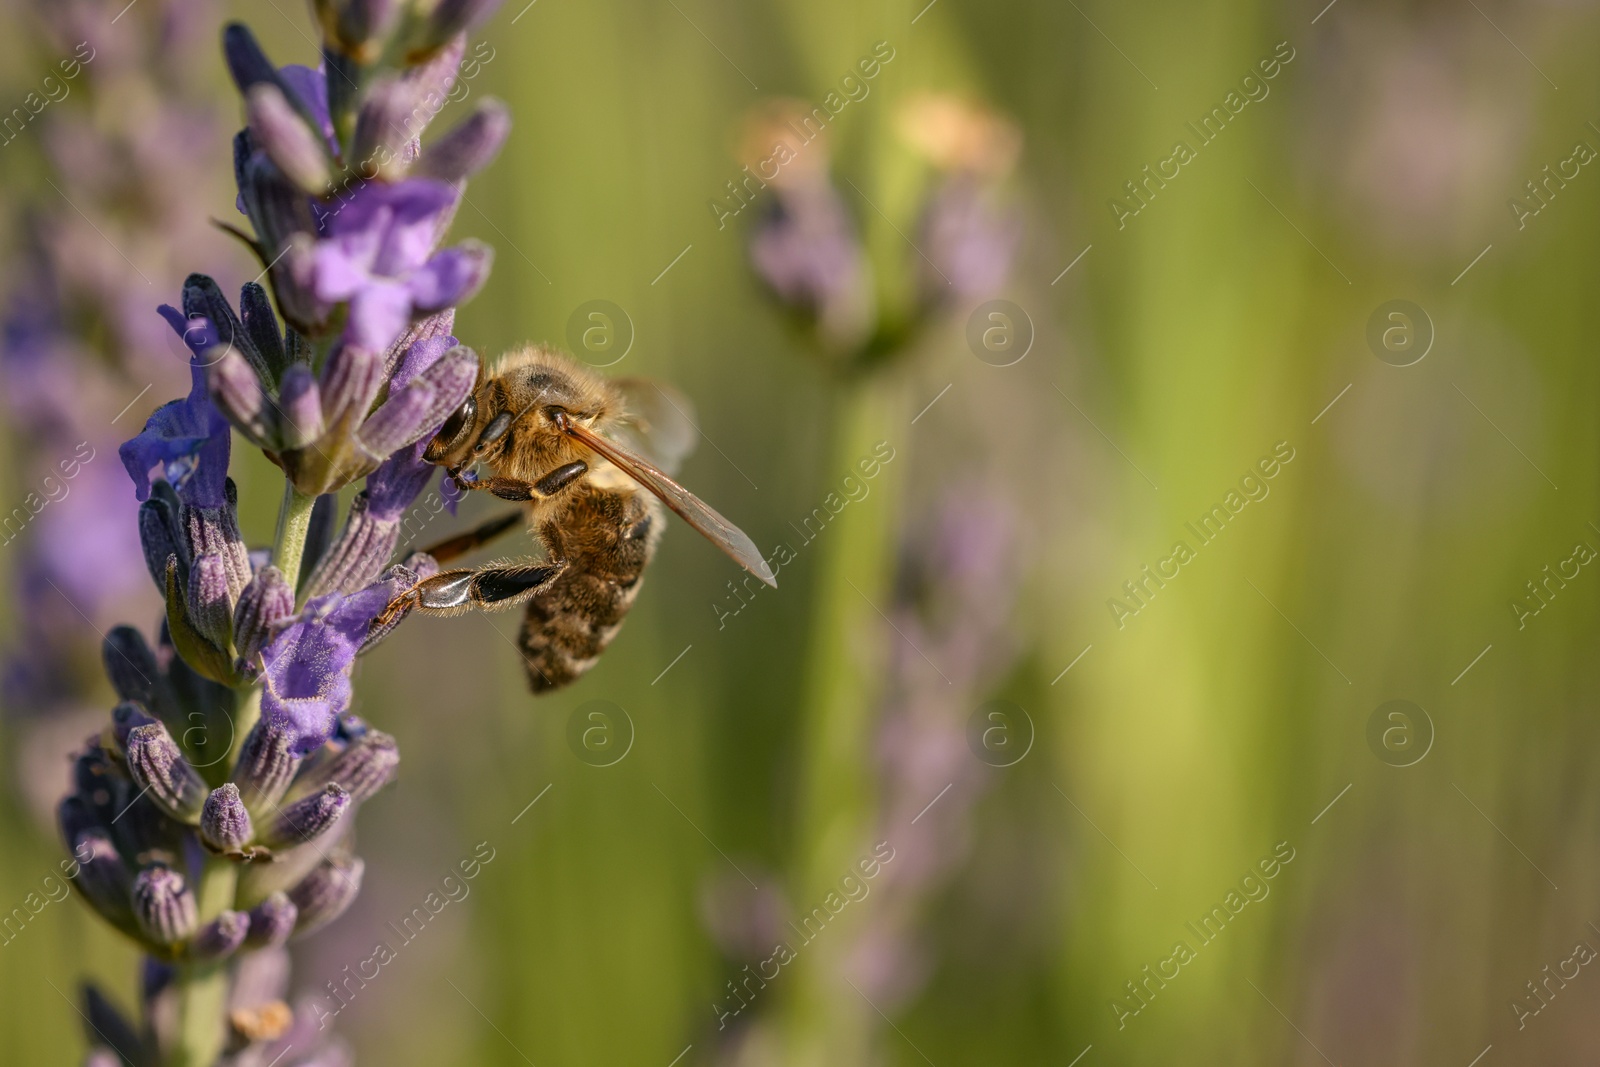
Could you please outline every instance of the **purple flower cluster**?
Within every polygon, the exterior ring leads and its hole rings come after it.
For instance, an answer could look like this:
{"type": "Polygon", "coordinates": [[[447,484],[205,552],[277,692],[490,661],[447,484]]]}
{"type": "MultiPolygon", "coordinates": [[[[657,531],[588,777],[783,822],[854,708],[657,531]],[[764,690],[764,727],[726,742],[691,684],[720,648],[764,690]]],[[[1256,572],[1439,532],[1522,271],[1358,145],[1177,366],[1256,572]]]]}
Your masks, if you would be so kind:
{"type": "Polygon", "coordinates": [[[959,303],[998,295],[1008,278],[1022,238],[1022,218],[1004,196],[1003,185],[1020,147],[1020,137],[1008,120],[953,97],[935,96],[914,98],[900,114],[903,138],[929,166],[930,178],[913,215],[919,220],[906,265],[874,265],[858,232],[856,216],[833,177],[824,144],[798,140],[800,125],[781,102],[764,108],[752,122],[747,139],[752,151],[792,160],[771,180],[772,194],[750,235],[749,251],[755,274],[838,368],[849,371],[868,368],[905,349],[931,317],[959,303]],[[905,292],[880,292],[879,275],[907,277],[913,281],[905,292]]]}
{"type": "Polygon", "coordinates": [[[384,609],[437,567],[424,553],[392,564],[404,516],[433,475],[422,449],[476,383],[478,358],[451,335],[455,307],[482,286],[492,257],[475,242],[440,248],[468,176],[494,156],[510,129],[503,105],[487,100],[454,129],[422,146],[419,137],[448,94],[470,29],[494,4],[323,0],[315,5],[325,39],[319,68],[274,67],[243,25],[226,28],[223,48],[249,122],[234,140],[238,206],[250,228],[234,232],[259,258],[267,285],[245,283],[235,304],[209,275],[189,275],[177,305],[158,309],[188,355],[189,393],[158,407],[118,453],[138,499],[137,530],[145,568],[166,604],[156,641],[120,626],[105,639],[104,666],[122,702],[77,758],[73,790],[58,811],[62,835],[80,861],[83,896],[150,956],[141,1026],[130,1025],[93,994],[94,1043],[119,1033],[130,1045],[112,1050],[126,1062],[255,1065],[296,1047],[301,1065],[348,1063],[341,1049],[288,1039],[300,1021],[275,995],[262,1003],[241,953],[276,946],[333,920],[357,895],[363,867],[348,845],[355,809],[393,778],[400,758],[394,740],[351,715],[355,662],[405,617],[384,609]],[[274,545],[252,549],[238,525],[239,490],[228,474],[234,432],[283,470],[286,482],[274,545]],[[221,965],[241,1006],[211,1027],[168,1001],[189,1003],[221,965]],[[338,531],[337,491],[365,479],[338,531]]]}

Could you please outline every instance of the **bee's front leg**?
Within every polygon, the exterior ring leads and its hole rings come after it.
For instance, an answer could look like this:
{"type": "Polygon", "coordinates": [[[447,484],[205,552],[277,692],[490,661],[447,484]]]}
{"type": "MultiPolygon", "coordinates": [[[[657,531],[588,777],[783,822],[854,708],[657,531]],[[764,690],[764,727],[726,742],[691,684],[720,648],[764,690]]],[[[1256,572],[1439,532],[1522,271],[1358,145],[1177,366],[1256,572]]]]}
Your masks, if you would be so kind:
{"type": "Polygon", "coordinates": [[[414,611],[429,615],[449,616],[462,614],[475,609],[488,612],[508,609],[524,602],[547,587],[566,569],[566,562],[526,563],[496,564],[478,568],[461,568],[441,572],[418,583],[391,600],[375,623],[374,627],[387,627],[403,612],[414,611]]]}
{"type": "Polygon", "coordinates": [[[467,490],[484,491],[502,499],[521,502],[549,498],[570,485],[589,470],[588,464],[581,459],[561,466],[535,481],[529,481],[495,476],[483,479],[467,479],[462,472],[452,472],[457,486],[467,490]]]}

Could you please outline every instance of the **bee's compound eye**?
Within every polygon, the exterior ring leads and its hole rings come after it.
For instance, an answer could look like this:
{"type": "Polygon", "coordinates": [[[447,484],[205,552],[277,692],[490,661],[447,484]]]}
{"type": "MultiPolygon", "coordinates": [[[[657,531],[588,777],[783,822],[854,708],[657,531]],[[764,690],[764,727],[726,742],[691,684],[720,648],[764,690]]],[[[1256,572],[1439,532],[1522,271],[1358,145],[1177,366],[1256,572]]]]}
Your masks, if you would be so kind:
{"type": "Polygon", "coordinates": [[[437,462],[450,452],[468,430],[475,419],[477,408],[475,397],[470,395],[463,403],[445,422],[424,453],[424,459],[430,462],[437,462]]]}

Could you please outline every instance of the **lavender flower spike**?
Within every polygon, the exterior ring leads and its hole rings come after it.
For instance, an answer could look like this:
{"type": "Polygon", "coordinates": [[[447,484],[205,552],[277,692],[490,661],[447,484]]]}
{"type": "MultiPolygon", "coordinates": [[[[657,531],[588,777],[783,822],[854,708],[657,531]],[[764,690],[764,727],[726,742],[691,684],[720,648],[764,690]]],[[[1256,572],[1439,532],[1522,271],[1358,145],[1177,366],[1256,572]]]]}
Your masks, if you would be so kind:
{"type": "Polygon", "coordinates": [[[466,44],[463,31],[494,8],[493,0],[312,0],[323,33],[320,68],[274,66],[244,26],[228,27],[223,48],[249,123],[233,140],[237,203],[252,232],[225,226],[258,256],[269,285],[245,284],[236,311],[211,277],[189,275],[180,304],[160,311],[191,353],[189,395],[160,407],[119,453],[140,502],[137,527],[145,568],[165,598],[166,617],[151,642],[130,627],[113,628],[101,651],[120,704],[73,761],[72,792],[56,809],[62,838],[76,850],[78,886],[96,911],[146,953],[141,1018],[122,1022],[104,1001],[90,1001],[91,1045],[115,1036],[119,1050],[94,1049],[90,1061],[256,1067],[347,1067],[346,1050],[312,1032],[308,1009],[288,1007],[286,940],[332,921],[358,894],[364,863],[349,852],[355,810],[395,777],[400,757],[395,739],[349,716],[355,660],[405,619],[383,609],[438,564],[424,554],[391,564],[403,517],[435,471],[421,459],[423,445],[472,390],[478,358],[449,335],[456,304],[480,288],[490,267],[490,250],[472,241],[440,249],[467,176],[490,160],[507,138],[506,108],[489,100],[426,153],[417,138],[449,93],[466,44]],[[238,488],[228,476],[232,429],[285,474],[275,541],[269,548],[245,543],[238,521],[238,488]],[[338,489],[366,478],[336,541],[338,489]]]}

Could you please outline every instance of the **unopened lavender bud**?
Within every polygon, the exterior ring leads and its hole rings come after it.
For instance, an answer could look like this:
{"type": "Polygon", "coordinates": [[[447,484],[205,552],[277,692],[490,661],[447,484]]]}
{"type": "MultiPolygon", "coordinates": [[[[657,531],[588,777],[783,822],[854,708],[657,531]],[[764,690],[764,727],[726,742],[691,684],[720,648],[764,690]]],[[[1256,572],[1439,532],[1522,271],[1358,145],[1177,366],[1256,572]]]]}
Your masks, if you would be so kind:
{"type": "Polygon", "coordinates": [[[239,313],[245,335],[256,352],[265,371],[263,382],[270,387],[277,384],[288,361],[276,317],[265,290],[259,283],[251,282],[243,286],[240,296],[239,313]]]}
{"type": "Polygon", "coordinates": [[[229,351],[219,354],[212,348],[212,361],[206,368],[207,388],[213,403],[222,413],[246,438],[259,447],[272,449],[277,447],[277,416],[264,390],[256,369],[237,351],[229,351]]]}
{"type": "Polygon", "coordinates": [[[377,730],[369,730],[332,759],[324,761],[309,773],[318,784],[325,782],[335,783],[347,790],[353,802],[362,803],[395,778],[400,760],[398,745],[392,736],[377,730]]]}
{"type": "Polygon", "coordinates": [[[165,587],[165,572],[168,559],[187,555],[175,514],[166,501],[153,496],[139,507],[139,535],[145,561],[150,574],[159,589],[165,587]]]}
{"type": "Polygon", "coordinates": [[[95,909],[112,924],[126,930],[134,924],[130,897],[133,875],[122,859],[107,832],[99,829],[80,832],[73,843],[73,855],[79,869],[74,884],[95,909]]]}
{"type": "Polygon", "coordinates": [[[198,822],[207,793],[204,783],[187,761],[163,724],[158,722],[134,728],[128,736],[127,751],[128,768],[136,783],[163,809],[176,819],[191,824],[198,822]]]}
{"type": "Polygon", "coordinates": [[[282,809],[261,835],[261,843],[274,848],[288,847],[311,841],[325,833],[334,826],[349,807],[350,797],[347,791],[339,785],[330,783],[320,792],[306,797],[282,809]]]}
{"type": "Polygon", "coordinates": [[[352,593],[366,586],[376,576],[393,553],[400,531],[398,523],[381,521],[372,516],[367,492],[363,491],[353,500],[343,530],[324,555],[306,583],[306,591],[310,598],[333,592],[352,593]]]}
{"type": "Polygon", "coordinates": [[[129,736],[132,730],[142,726],[154,724],[158,721],[148,714],[145,705],[132,701],[124,701],[116,706],[112,712],[113,734],[122,750],[126,751],[129,736]]]}
{"type": "Polygon", "coordinates": [[[295,615],[295,591],[278,568],[269,564],[260,568],[240,597],[233,616],[233,636],[238,658],[236,666],[240,673],[253,676],[259,652],[271,639],[279,626],[295,615]]]}
{"type": "MultiPolygon", "coordinates": [[[[235,351],[260,372],[265,372],[265,366],[249,335],[217,283],[207,275],[196,273],[188,276],[184,283],[182,302],[183,313],[190,321],[202,317],[210,323],[223,351],[235,351]]],[[[220,353],[214,348],[209,359],[220,353]]]]}
{"type": "MultiPolygon", "coordinates": [[[[107,998],[92,984],[86,984],[83,990],[82,1012],[90,1031],[86,1036],[91,1045],[107,1043],[118,1049],[142,1049],[143,1042],[137,1030],[107,998]]],[[[124,1062],[120,1055],[113,1055],[106,1063],[111,1067],[123,1067],[124,1062]]],[[[97,1067],[95,1061],[91,1059],[88,1067],[97,1067]]]]}
{"type": "Polygon", "coordinates": [[[293,363],[284,372],[280,394],[280,436],[286,450],[302,448],[321,437],[325,426],[319,385],[309,366],[302,363],[293,363]]]}
{"type": "Polygon", "coordinates": [[[353,146],[354,158],[362,161],[362,177],[399,178],[404,171],[406,160],[405,145],[422,130],[417,118],[427,112],[419,95],[420,88],[415,80],[389,74],[375,80],[364,96],[356,121],[353,146]]]}
{"type": "Polygon", "coordinates": [[[332,175],[327,149],[320,132],[309,126],[275,83],[260,83],[251,87],[245,95],[247,121],[255,142],[289,179],[310,195],[320,195],[327,191],[332,175]]]}
{"type": "Polygon", "coordinates": [[[109,632],[102,644],[102,659],[105,671],[119,697],[126,701],[136,701],[148,706],[153,702],[156,683],[160,674],[156,658],[143,635],[132,626],[118,625],[109,632]]]}
{"type": "MultiPolygon", "coordinates": [[[[394,594],[413,588],[416,584],[436,574],[440,568],[430,555],[418,552],[408,557],[405,563],[393,565],[383,572],[382,580],[389,583],[394,594]]],[[[364,653],[388,636],[410,614],[410,605],[405,605],[400,610],[389,616],[386,621],[375,620],[361,643],[359,653],[364,653]]]]}
{"type": "Polygon", "coordinates": [[[428,55],[450,43],[455,38],[488,17],[498,5],[499,0],[439,0],[427,18],[412,48],[411,59],[428,55]]]}
{"type": "Polygon", "coordinates": [[[283,724],[270,722],[264,718],[258,721],[246,738],[231,777],[238,786],[240,797],[246,808],[259,814],[277,804],[289,787],[301,762],[301,758],[292,754],[291,749],[296,739],[283,724]]]}
{"type": "Polygon", "coordinates": [[[193,935],[198,926],[197,902],[182,875],[168,867],[154,866],[142,870],[134,879],[132,890],[132,905],[135,919],[139,928],[147,938],[159,945],[173,945],[193,935]]]}
{"type": "Polygon", "coordinates": [[[480,101],[473,113],[445,134],[430,143],[411,172],[416,176],[430,177],[454,183],[462,180],[488,165],[499,152],[509,134],[511,121],[509,110],[503,102],[490,98],[480,101]]]}
{"type": "Polygon", "coordinates": [[[381,46],[395,26],[401,7],[399,0],[315,0],[314,4],[325,38],[364,65],[374,62],[381,50],[381,46]]]}
{"type": "Polygon", "coordinates": [[[56,812],[58,829],[62,840],[70,844],[83,833],[98,831],[103,821],[84,797],[77,795],[70,795],[59,801],[56,812]]]}
{"type": "Polygon", "coordinates": [[[166,583],[166,622],[167,632],[182,661],[198,675],[221,685],[234,683],[233,664],[221,647],[199,629],[190,614],[191,610],[180,579],[177,558],[173,557],[168,560],[166,583]]]}
{"type": "Polygon", "coordinates": [[[207,552],[219,555],[225,564],[230,602],[236,600],[252,577],[247,546],[238,525],[237,514],[238,491],[233,479],[224,480],[222,505],[218,507],[184,507],[181,512],[184,534],[191,559],[207,552]]]}
{"type": "Polygon", "coordinates": [[[383,383],[383,361],[378,354],[345,341],[329,356],[320,383],[324,423],[330,428],[347,419],[352,427],[359,423],[377,395],[383,383]]]}
{"type": "Polygon", "coordinates": [[[229,595],[227,567],[220,555],[209,553],[196,557],[190,572],[187,585],[187,613],[190,623],[217,648],[226,649],[231,641],[233,607],[229,595]]]}
{"type": "Polygon", "coordinates": [[[215,850],[224,853],[239,853],[250,841],[254,833],[251,817],[242,800],[238,786],[228,781],[209,794],[204,804],[200,820],[200,831],[202,839],[215,850]]]}
{"type": "Polygon", "coordinates": [[[477,376],[477,358],[473,350],[465,346],[456,346],[443,354],[437,361],[384,403],[367,421],[360,433],[364,445],[374,454],[385,456],[420,439],[441,424],[470,394],[477,376]]]}
{"type": "Polygon", "coordinates": [[[249,916],[243,912],[224,909],[217,918],[201,927],[194,937],[189,947],[189,959],[193,962],[206,962],[224,959],[231,955],[243,945],[251,925],[249,916]]]}
{"type": "Polygon", "coordinates": [[[261,48],[250,30],[245,25],[235,22],[226,26],[223,37],[224,55],[229,70],[239,91],[243,94],[258,83],[276,83],[277,70],[261,48]]]}
{"type": "Polygon", "coordinates": [[[362,444],[371,455],[382,457],[387,456],[420,438],[431,424],[427,421],[433,409],[437,391],[431,383],[420,377],[390,397],[362,425],[359,435],[362,444]]]}
{"type": "Polygon", "coordinates": [[[245,941],[247,947],[254,949],[283,945],[294,931],[298,917],[298,909],[285,892],[280,890],[273,893],[249,912],[249,929],[245,941]]]}
{"type": "Polygon", "coordinates": [[[289,897],[299,911],[295,935],[304,935],[330,922],[345,911],[358,894],[364,870],[364,861],[359,857],[351,856],[347,858],[335,857],[314,870],[290,891],[289,897]]]}

